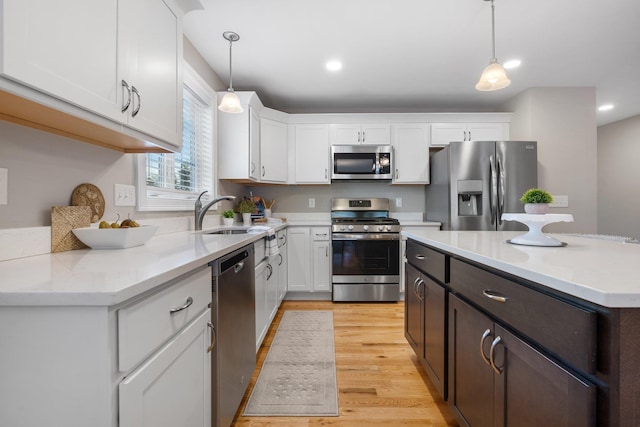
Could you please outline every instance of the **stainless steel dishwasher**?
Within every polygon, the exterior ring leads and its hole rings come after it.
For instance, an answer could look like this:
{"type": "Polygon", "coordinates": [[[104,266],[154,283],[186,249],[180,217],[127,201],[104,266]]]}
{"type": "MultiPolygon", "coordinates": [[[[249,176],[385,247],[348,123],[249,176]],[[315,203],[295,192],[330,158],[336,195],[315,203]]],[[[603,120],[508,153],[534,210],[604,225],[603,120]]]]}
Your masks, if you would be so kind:
{"type": "Polygon", "coordinates": [[[212,427],[229,427],[240,404],[256,366],[255,333],[255,262],[253,245],[251,244],[218,259],[211,263],[213,274],[212,322],[216,331],[217,343],[212,356],[212,427]]]}

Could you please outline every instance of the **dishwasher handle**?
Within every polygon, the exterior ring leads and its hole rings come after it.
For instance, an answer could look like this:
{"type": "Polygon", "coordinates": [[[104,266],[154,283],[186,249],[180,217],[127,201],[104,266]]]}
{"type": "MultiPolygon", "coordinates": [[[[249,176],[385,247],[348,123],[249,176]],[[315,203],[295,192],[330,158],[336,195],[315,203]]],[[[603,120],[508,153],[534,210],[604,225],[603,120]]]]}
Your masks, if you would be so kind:
{"type": "Polygon", "coordinates": [[[236,274],[237,274],[243,270],[245,265],[245,260],[249,258],[250,254],[248,249],[242,249],[218,260],[219,275],[225,274],[231,270],[236,274]]]}

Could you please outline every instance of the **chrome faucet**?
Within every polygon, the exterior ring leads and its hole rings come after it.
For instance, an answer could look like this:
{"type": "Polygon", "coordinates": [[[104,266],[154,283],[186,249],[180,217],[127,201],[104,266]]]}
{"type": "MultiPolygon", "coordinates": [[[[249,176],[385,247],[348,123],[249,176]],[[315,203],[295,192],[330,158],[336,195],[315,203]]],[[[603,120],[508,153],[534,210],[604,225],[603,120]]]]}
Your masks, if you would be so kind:
{"type": "Polygon", "coordinates": [[[201,198],[208,191],[203,191],[198,197],[195,203],[195,231],[201,231],[204,217],[209,208],[215,204],[223,200],[233,200],[237,198],[234,196],[223,196],[216,198],[207,204],[203,208],[201,198]]]}

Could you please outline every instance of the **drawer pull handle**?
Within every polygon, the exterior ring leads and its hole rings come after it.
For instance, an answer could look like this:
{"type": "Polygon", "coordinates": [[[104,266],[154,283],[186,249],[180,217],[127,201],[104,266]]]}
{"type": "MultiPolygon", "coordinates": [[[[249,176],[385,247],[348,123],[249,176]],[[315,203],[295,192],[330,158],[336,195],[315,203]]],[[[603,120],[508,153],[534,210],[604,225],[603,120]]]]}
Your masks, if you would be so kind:
{"type": "Polygon", "coordinates": [[[207,349],[207,353],[210,353],[215,347],[217,343],[217,336],[214,325],[213,325],[211,321],[208,321],[207,324],[211,331],[211,343],[208,347],[207,349]]]}
{"type": "Polygon", "coordinates": [[[501,336],[497,336],[493,341],[491,345],[489,358],[491,363],[491,366],[496,373],[500,375],[502,372],[502,368],[498,368],[495,363],[495,361],[494,352],[496,347],[502,340],[501,336]]]}
{"type": "Polygon", "coordinates": [[[484,343],[487,338],[491,336],[491,331],[490,329],[486,329],[483,334],[481,338],[480,347],[480,353],[483,360],[487,365],[491,366],[491,362],[490,362],[489,358],[487,358],[484,352],[484,343]]]}
{"type": "Polygon", "coordinates": [[[421,260],[425,260],[427,257],[424,255],[420,254],[416,254],[415,257],[416,259],[421,260]]]}
{"type": "Polygon", "coordinates": [[[508,299],[508,298],[493,291],[486,289],[484,290],[483,291],[483,295],[488,298],[495,301],[502,303],[506,303],[508,299]]]}
{"type": "Polygon", "coordinates": [[[188,297],[185,304],[181,307],[175,308],[170,309],[170,314],[174,314],[181,311],[186,309],[192,305],[193,303],[193,299],[192,297],[188,297]]]}

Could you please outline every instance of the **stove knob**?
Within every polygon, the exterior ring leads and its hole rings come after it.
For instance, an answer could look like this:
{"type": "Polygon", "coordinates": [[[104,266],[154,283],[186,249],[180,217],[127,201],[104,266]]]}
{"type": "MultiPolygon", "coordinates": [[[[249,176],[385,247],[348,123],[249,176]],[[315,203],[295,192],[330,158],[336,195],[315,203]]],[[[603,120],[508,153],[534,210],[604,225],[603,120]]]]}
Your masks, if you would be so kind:
{"type": "Polygon", "coordinates": [[[341,225],[340,227],[340,231],[345,231],[346,227],[347,226],[341,225]]]}
{"type": "Polygon", "coordinates": [[[349,231],[353,230],[354,226],[353,228],[353,225],[349,225],[348,228],[348,230],[351,230],[349,231]]]}
{"type": "Polygon", "coordinates": [[[363,230],[367,231],[369,228],[369,226],[368,225],[364,225],[363,228],[363,230]]]}
{"type": "Polygon", "coordinates": [[[379,225],[378,227],[378,231],[384,231],[384,227],[383,225],[379,225]]]}

